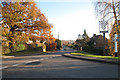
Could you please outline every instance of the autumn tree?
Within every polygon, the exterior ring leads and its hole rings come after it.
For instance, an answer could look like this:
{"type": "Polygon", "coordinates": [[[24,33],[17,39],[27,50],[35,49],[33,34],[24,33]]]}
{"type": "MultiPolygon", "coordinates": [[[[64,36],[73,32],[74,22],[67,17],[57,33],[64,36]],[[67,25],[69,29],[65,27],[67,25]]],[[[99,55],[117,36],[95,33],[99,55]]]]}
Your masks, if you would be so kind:
{"type": "Polygon", "coordinates": [[[18,2],[13,3],[11,2],[2,2],[2,19],[4,20],[4,24],[3,22],[2,26],[4,30],[2,34],[2,36],[6,37],[9,42],[9,47],[11,51],[14,51],[14,44],[16,43],[16,39],[14,39],[22,36],[19,34],[22,34],[20,30],[23,26],[23,24],[19,22],[22,22],[25,16],[24,13],[26,13],[25,7],[20,3],[18,2]]]}
{"type": "MultiPolygon", "coordinates": [[[[117,13],[120,13],[118,8],[120,5],[120,1],[118,0],[110,0],[112,1],[102,0],[101,1],[99,0],[96,2],[95,3],[95,9],[97,16],[99,19],[99,20],[103,20],[108,21],[109,25],[112,27],[108,28],[113,32],[114,31],[114,33],[111,34],[110,32],[110,37],[112,37],[113,36],[114,38],[114,34],[116,32],[118,34],[120,34],[120,27],[118,23],[119,23],[118,18],[119,14],[117,13]],[[112,30],[113,28],[114,30],[112,30]]],[[[120,43],[119,41],[118,46],[120,46],[120,43]]],[[[120,52],[120,47],[119,48],[118,52],[119,50],[120,52]]]]}
{"type": "Polygon", "coordinates": [[[50,41],[50,43],[51,43],[55,42],[55,38],[54,40],[52,33],[51,35],[51,30],[53,27],[53,25],[48,23],[48,21],[44,14],[42,13],[41,13],[40,9],[37,8],[35,3],[34,1],[32,2],[2,2],[1,6],[0,7],[2,9],[2,13],[1,16],[2,14],[1,20],[3,20],[2,28],[3,30],[2,35],[5,39],[4,40],[9,44],[8,49],[9,47],[12,52],[16,51],[15,47],[16,46],[14,45],[19,46],[19,44],[24,44],[30,40],[32,40],[34,45],[37,39],[38,40],[42,41],[43,40],[50,41]]]}

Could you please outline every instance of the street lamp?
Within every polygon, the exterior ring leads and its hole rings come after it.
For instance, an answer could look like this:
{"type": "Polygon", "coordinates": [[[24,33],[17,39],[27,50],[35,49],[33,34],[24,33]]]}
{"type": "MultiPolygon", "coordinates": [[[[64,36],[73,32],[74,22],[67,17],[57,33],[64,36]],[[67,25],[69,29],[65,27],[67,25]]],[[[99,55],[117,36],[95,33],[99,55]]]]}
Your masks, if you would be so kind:
{"type": "Polygon", "coordinates": [[[99,27],[100,33],[103,33],[103,44],[104,42],[103,51],[103,55],[105,55],[105,33],[108,33],[108,26],[107,28],[108,22],[103,20],[101,21],[99,21],[99,27]]]}

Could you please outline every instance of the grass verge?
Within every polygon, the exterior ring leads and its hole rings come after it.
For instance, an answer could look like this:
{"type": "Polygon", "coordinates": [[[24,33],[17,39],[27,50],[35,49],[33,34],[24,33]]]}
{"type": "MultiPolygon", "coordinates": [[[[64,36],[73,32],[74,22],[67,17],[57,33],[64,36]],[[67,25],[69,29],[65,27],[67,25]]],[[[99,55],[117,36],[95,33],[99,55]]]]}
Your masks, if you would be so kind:
{"type": "Polygon", "coordinates": [[[92,57],[103,58],[110,59],[116,59],[120,60],[120,57],[107,56],[94,55],[83,51],[77,51],[77,53],[72,53],[70,54],[75,55],[83,56],[92,57]]]}
{"type": "Polygon", "coordinates": [[[2,56],[24,56],[28,55],[37,54],[44,53],[38,48],[36,49],[27,50],[15,52],[6,54],[2,54],[2,56]]]}

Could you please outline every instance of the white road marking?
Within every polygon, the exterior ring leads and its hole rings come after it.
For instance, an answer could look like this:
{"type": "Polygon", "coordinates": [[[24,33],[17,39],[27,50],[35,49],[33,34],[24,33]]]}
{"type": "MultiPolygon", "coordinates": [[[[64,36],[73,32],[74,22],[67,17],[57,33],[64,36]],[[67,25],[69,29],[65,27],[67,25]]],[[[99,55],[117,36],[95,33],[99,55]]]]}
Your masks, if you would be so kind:
{"type": "MultiPolygon", "coordinates": [[[[60,56],[62,55],[58,55],[56,56],[49,57],[38,59],[40,60],[35,60],[26,62],[24,63],[29,63],[41,60],[48,59],[60,56]]],[[[5,67],[1,67],[0,70],[10,67],[10,66],[3,66],[5,67]]],[[[16,66],[20,65],[21,64],[15,64],[11,66],[16,66]]]]}
{"type": "Polygon", "coordinates": [[[40,61],[38,60],[32,60],[35,62],[36,61],[40,61]]]}
{"type": "Polygon", "coordinates": [[[7,66],[3,66],[5,67],[1,67],[0,69],[4,69],[9,67],[7,66]]]}
{"type": "Polygon", "coordinates": [[[24,62],[26,63],[30,63],[34,61],[27,61],[29,62],[24,62]]]}
{"type": "Polygon", "coordinates": [[[15,64],[11,66],[17,66],[21,64],[15,64]]]}

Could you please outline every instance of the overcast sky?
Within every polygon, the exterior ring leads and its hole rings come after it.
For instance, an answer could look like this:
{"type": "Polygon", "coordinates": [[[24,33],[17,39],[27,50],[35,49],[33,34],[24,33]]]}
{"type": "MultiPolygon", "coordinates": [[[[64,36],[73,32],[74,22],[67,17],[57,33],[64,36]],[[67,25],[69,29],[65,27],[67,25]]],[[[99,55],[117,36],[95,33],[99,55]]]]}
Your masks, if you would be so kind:
{"type": "MultiPolygon", "coordinates": [[[[71,1],[61,2],[63,1],[59,2],[55,2],[55,0],[50,2],[49,2],[46,0],[46,2],[43,1],[39,2],[41,1],[36,1],[37,7],[40,8],[41,12],[45,14],[44,15],[48,18],[48,22],[53,24],[54,26],[54,28],[52,29],[54,37],[57,38],[58,36],[58,31],[59,33],[59,38],[62,40],[76,40],[78,36],[78,34],[83,34],[84,29],[86,29],[87,33],[88,33],[89,37],[92,37],[93,34],[100,34],[99,32],[99,28],[98,19],[97,19],[94,11],[94,7],[93,2],[89,0],[89,2],[85,0],[86,1],[82,1],[74,2],[76,1],[70,2],[71,1]]],[[[108,36],[108,35],[109,34],[105,35],[108,36]]],[[[58,1],[60,0],[56,0],[58,1]]]]}

